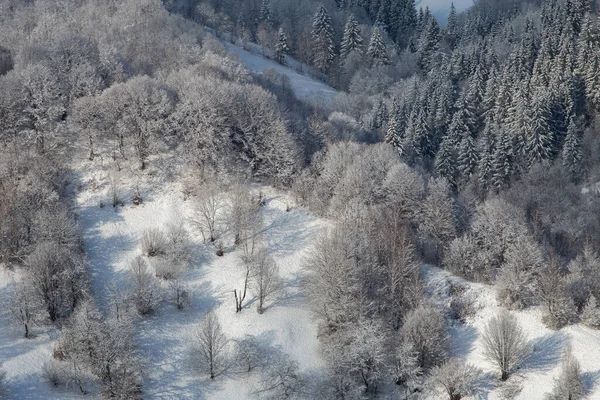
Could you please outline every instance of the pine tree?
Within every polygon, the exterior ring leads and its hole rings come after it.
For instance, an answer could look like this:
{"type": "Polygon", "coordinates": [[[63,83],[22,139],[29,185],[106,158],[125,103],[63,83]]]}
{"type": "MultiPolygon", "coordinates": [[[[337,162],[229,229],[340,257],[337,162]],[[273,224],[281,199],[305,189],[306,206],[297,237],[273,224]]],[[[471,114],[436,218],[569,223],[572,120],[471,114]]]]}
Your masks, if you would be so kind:
{"type": "Polygon", "coordinates": [[[376,66],[389,64],[389,59],[387,51],[386,46],[381,35],[380,28],[376,27],[373,31],[367,51],[367,55],[370,59],[372,65],[376,66]]]}
{"type": "Polygon", "coordinates": [[[514,159],[513,144],[510,135],[505,132],[500,134],[496,148],[494,153],[492,165],[493,165],[492,184],[498,191],[509,184],[513,173],[513,157],[514,159]]]}
{"type": "Polygon", "coordinates": [[[553,151],[553,143],[551,130],[549,124],[550,112],[546,98],[540,91],[536,95],[533,100],[531,117],[525,133],[525,145],[524,150],[530,165],[534,163],[549,159],[553,151]]]}
{"type": "Polygon", "coordinates": [[[419,42],[419,55],[418,59],[419,67],[425,71],[429,71],[432,66],[432,62],[439,49],[440,35],[440,30],[439,25],[436,20],[431,14],[428,8],[425,18],[427,22],[427,24],[424,29],[422,36],[419,42]]]}
{"type": "Polygon", "coordinates": [[[569,171],[571,178],[575,181],[581,177],[582,169],[581,133],[573,119],[571,119],[568,127],[567,134],[563,147],[562,158],[563,166],[569,171]]]}
{"type": "Polygon", "coordinates": [[[448,16],[447,23],[445,30],[445,38],[448,45],[452,51],[458,43],[459,39],[459,30],[456,9],[452,1],[450,11],[448,16]]]}
{"type": "Polygon", "coordinates": [[[278,40],[275,47],[275,51],[276,61],[281,64],[285,64],[285,55],[289,53],[289,49],[287,36],[284,31],[283,28],[279,28],[278,36],[278,40]]]}
{"type": "Polygon", "coordinates": [[[441,143],[440,147],[435,159],[435,170],[438,175],[446,179],[452,188],[456,188],[456,179],[458,170],[457,167],[456,155],[450,139],[449,141],[446,137],[441,143]]]}
{"type": "Polygon", "coordinates": [[[485,129],[481,139],[481,157],[478,168],[478,174],[479,182],[484,193],[488,191],[492,183],[492,176],[494,167],[493,163],[495,150],[494,145],[493,134],[491,130],[491,122],[485,129]]]}
{"type": "Polygon", "coordinates": [[[400,106],[396,98],[394,98],[392,105],[392,109],[390,113],[388,128],[386,134],[385,141],[393,146],[397,151],[401,156],[403,152],[403,142],[405,130],[405,116],[403,110],[400,106]]]}
{"type": "Polygon", "coordinates": [[[270,0],[262,0],[261,6],[260,9],[260,21],[263,23],[267,25],[271,25],[273,24],[271,12],[270,7],[270,0]]]}
{"type": "Polygon", "coordinates": [[[359,25],[354,16],[351,13],[346,23],[342,40],[341,45],[341,51],[340,56],[342,60],[346,58],[350,52],[355,51],[360,53],[363,41],[361,34],[361,30],[359,25]]]}
{"type": "Polygon", "coordinates": [[[313,41],[313,45],[314,61],[315,65],[322,73],[326,73],[333,62],[335,57],[335,52],[333,38],[333,31],[331,19],[326,9],[323,5],[320,5],[315,14],[313,21],[313,25],[311,33],[313,41]]]}
{"type": "Polygon", "coordinates": [[[475,171],[479,160],[479,156],[476,149],[475,142],[472,136],[467,134],[463,138],[460,143],[458,155],[458,168],[460,172],[465,178],[469,178],[475,171]]]}
{"type": "Polygon", "coordinates": [[[374,106],[373,113],[370,124],[371,129],[378,129],[382,128],[387,121],[388,117],[387,107],[381,97],[374,106]]]}

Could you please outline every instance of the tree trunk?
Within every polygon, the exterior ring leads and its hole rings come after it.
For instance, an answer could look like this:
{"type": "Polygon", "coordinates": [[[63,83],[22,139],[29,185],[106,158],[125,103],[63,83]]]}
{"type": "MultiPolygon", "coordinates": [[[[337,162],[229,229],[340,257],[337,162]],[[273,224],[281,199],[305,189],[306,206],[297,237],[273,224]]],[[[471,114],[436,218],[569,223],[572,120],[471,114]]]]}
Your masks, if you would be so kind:
{"type": "Polygon", "coordinates": [[[506,381],[508,379],[509,375],[508,371],[503,370],[501,373],[501,381],[506,381]]]}

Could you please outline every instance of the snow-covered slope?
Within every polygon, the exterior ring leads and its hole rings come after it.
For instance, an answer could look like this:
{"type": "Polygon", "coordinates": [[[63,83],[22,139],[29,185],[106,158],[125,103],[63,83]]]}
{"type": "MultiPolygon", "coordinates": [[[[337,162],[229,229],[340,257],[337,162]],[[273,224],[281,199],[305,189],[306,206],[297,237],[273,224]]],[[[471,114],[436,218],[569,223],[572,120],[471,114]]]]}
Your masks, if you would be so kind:
{"type": "MultiPolygon", "coordinates": [[[[264,57],[256,52],[251,52],[227,41],[223,41],[229,52],[233,53],[238,56],[243,64],[247,67],[249,71],[256,73],[262,73],[270,69],[274,70],[278,73],[287,77],[294,92],[297,97],[304,100],[317,101],[326,101],[331,99],[336,93],[335,89],[323,82],[313,78],[307,74],[301,73],[292,68],[280,64],[274,61],[264,57]]],[[[289,57],[288,63],[293,66],[300,67],[300,64],[289,57]]],[[[250,48],[257,50],[258,46],[250,44],[250,48]]],[[[305,69],[309,67],[304,66],[305,69]]]]}
{"type": "Polygon", "coordinates": [[[484,358],[481,337],[486,325],[490,319],[502,310],[496,303],[494,287],[486,285],[466,282],[441,269],[429,266],[424,268],[428,288],[434,302],[448,304],[448,282],[466,286],[470,297],[476,298],[475,305],[477,313],[464,324],[458,324],[451,328],[454,356],[462,358],[484,370],[483,398],[490,400],[503,400],[502,392],[509,386],[522,386],[520,393],[513,398],[523,400],[542,400],[545,394],[551,391],[555,379],[560,373],[560,363],[563,351],[569,343],[572,347],[573,355],[579,360],[589,399],[600,399],[600,331],[595,331],[579,324],[566,327],[558,331],[553,331],[543,326],[540,308],[534,308],[522,311],[515,311],[514,314],[528,337],[533,350],[518,371],[504,383],[500,384],[498,369],[484,358]]]}
{"type": "Polygon", "coordinates": [[[143,191],[144,203],[138,206],[130,204],[116,210],[109,206],[99,208],[99,202],[109,200],[105,186],[95,192],[84,188],[77,199],[81,225],[83,229],[85,246],[93,276],[92,280],[96,294],[102,297],[110,280],[121,280],[130,260],[141,253],[139,237],[145,228],[164,227],[168,222],[182,221],[193,235],[193,255],[192,268],[181,278],[193,291],[193,301],[190,308],[180,311],[168,303],[154,315],[140,320],[137,324],[139,346],[149,365],[143,386],[144,398],[194,398],[242,400],[250,397],[257,377],[231,372],[213,382],[200,375],[190,364],[189,349],[194,327],[209,308],[214,308],[227,336],[233,340],[252,334],[271,348],[279,350],[291,356],[306,374],[317,373],[322,363],[318,351],[316,325],[312,320],[300,290],[302,260],[314,237],[326,226],[326,222],[313,218],[302,208],[294,208],[286,212],[288,201],[284,195],[268,188],[261,188],[267,199],[262,212],[265,227],[263,233],[266,249],[276,260],[285,283],[285,295],[273,304],[260,316],[256,311],[250,295],[246,300],[248,304],[241,313],[235,314],[233,288],[242,288],[244,276],[239,251],[226,247],[224,257],[216,257],[214,245],[202,243],[201,235],[188,223],[193,214],[192,202],[183,200],[180,184],[158,185],[143,191]]]}

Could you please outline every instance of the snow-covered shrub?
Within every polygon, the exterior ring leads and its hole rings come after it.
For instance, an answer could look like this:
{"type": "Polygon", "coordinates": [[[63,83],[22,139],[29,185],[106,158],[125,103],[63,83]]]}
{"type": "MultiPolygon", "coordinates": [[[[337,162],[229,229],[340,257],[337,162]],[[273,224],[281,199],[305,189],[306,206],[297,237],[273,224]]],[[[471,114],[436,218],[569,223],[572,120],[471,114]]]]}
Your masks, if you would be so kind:
{"type": "Polygon", "coordinates": [[[435,366],[441,365],[449,356],[449,337],[444,317],[441,312],[430,306],[422,305],[408,313],[401,331],[403,337],[406,342],[413,347],[418,356],[418,365],[425,371],[435,366]]]}
{"type": "Polygon", "coordinates": [[[141,237],[141,245],[143,254],[149,257],[152,257],[166,254],[167,245],[167,241],[163,232],[158,228],[150,228],[143,231],[141,237]]]}
{"type": "Polygon", "coordinates": [[[156,258],[152,260],[152,265],[154,269],[156,277],[166,280],[176,279],[187,269],[187,265],[174,258],[167,256],[162,256],[156,258]]]}
{"type": "Polygon", "coordinates": [[[154,311],[162,301],[162,296],[161,289],[152,273],[151,273],[145,260],[140,255],[131,261],[128,272],[130,286],[129,293],[138,313],[144,315],[154,311]]]}
{"type": "Polygon", "coordinates": [[[479,388],[480,379],[482,372],[479,368],[460,360],[452,359],[440,366],[433,368],[430,374],[428,385],[430,391],[434,394],[439,396],[445,392],[449,400],[459,400],[467,396],[475,395],[479,388]]]}
{"type": "Polygon", "coordinates": [[[470,317],[474,316],[476,314],[475,301],[476,300],[471,292],[467,291],[466,286],[456,285],[452,285],[451,298],[449,306],[450,310],[450,317],[463,323],[470,317]]]}
{"type": "Polygon", "coordinates": [[[51,360],[42,366],[42,376],[48,384],[54,387],[63,387],[67,389],[73,389],[77,388],[82,394],[87,394],[87,390],[85,389],[86,381],[88,377],[82,367],[71,362],[67,362],[55,360],[51,360]]]}

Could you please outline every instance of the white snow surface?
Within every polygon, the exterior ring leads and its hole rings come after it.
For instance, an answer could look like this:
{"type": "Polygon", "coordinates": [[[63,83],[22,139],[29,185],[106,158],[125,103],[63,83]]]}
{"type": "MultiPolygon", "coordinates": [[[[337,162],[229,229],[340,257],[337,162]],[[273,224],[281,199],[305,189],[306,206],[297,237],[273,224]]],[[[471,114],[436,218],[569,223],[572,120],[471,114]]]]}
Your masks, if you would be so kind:
{"type": "MultiPolygon", "coordinates": [[[[258,46],[249,42],[246,46],[250,51],[230,42],[225,40],[223,42],[228,51],[238,56],[241,62],[247,67],[250,72],[257,73],[262,73],[268,70],[273,70],[289,79],[290,84],[297,98],[309,101],[326,102],[336,95],[337,91],[322,81],[311,77],[309,73],[317,74],[306,66],[299,63],[291,57],[286,57],[286,62],[289,66],[280,64],[260,54],[263,50],[258,46]],[[299,72],[301,68],[303,72],[299,72]]],[[[265,49],[265,55],[271,54],[270,49],[265,49]]]]}

